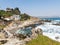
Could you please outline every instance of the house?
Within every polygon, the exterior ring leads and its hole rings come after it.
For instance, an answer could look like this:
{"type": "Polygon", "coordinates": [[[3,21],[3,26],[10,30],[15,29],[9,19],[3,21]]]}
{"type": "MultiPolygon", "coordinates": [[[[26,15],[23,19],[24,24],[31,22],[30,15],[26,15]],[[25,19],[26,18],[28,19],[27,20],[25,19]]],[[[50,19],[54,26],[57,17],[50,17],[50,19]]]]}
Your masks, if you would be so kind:
{"type": "Polygon", "coordinates": [[[3,19],[8,21],[13,20],[9,18],[11,17],[8,17],[3,19]]]}
{"type": "Polygon", "coordinates": [[[20,18],[20,15],[12,15],[10,18],[10,19],[15,20],[20,20],[21,16],[20,18]]]}
{"type": "Polygon", "coordinates": [[[20,18],[20,15],[11,15],[13,16],[3,18],[3,19],[8,21],[15,20],[20,20],[21,16],[20,18]]]}

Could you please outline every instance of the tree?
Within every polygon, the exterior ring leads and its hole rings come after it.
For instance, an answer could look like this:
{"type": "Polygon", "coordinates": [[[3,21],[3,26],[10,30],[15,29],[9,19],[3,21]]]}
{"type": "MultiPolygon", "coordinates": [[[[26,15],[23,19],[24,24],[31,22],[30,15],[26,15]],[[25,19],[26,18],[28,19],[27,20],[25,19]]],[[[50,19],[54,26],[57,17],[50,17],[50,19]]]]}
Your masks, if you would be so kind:
{"type": "Polygon", "coordinates": [[[4,13],[6,12],[4,10],[0,10],[0,15],[4,13]]]}
{"type": "Polygon", "coordinates": [[[16,7],[14,10],[14,14],[19,15],[20,15],[21,12],[20,12],[19,8],[16,7]]]}
{"type": "Polygon", "coordinates": [[[21,20],[25,20],[30,19],[30,16],[28,14],[25,13],[20,15],[21,16],[21,20]]]}
{"type": "Polygon", "coordinates": [[[0,16],[4,16],[2,15],[6,13],[5,12],[4,10],[0,10],[0,16]]]}
{"type": "Polygon", "coordinates": [[[10,8],[6,8],[7,11],[12,9],[10,8]]]}

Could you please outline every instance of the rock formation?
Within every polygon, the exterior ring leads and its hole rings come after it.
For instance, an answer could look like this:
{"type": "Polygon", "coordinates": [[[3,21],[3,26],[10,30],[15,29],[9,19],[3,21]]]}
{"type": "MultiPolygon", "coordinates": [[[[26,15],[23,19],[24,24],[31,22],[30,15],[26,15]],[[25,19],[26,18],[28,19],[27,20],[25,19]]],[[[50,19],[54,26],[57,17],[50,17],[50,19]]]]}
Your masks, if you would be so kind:
{"type": "Polygon", "coordinates": [[[33,28],[31,31],[32,31],[31,39],[32,37],[33,39],[37,37],[38,35],[42,35],[42,33],[43,33],[41,29],[38,28],[38,29],[33,28]]]}

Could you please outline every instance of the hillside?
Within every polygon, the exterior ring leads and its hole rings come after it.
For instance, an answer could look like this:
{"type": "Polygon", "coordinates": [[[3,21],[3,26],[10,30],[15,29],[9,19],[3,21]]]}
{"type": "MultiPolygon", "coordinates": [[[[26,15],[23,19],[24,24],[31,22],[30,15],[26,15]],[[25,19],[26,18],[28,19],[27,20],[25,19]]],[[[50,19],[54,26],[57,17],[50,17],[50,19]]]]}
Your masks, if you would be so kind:
{"type": "Polygon", "coordinates": [[[27,45],[60,45],[60,43],[52,40],[45,36],[40,35],[40,36],[37,37],[37,39],[35,39],[29,42],[27,45]]]}

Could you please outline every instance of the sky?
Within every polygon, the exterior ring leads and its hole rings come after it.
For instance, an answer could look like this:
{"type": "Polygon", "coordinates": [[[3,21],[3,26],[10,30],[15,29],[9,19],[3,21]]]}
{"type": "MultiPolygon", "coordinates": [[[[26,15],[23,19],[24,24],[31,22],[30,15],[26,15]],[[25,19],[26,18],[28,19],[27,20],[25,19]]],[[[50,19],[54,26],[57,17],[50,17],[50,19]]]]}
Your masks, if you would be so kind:
{"type": "Polygon", "coordinates": [[[26,13],[32,16],[38,16],[36,17],[40,16],[44,17],[45,16],[60,16],[60,0],[0,0],[0,9],[6,9],[8,7],[9,8],[13,8],[18,7],[20,9],[21,13],[26,13]]]}

